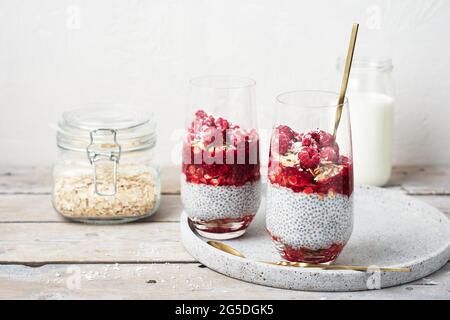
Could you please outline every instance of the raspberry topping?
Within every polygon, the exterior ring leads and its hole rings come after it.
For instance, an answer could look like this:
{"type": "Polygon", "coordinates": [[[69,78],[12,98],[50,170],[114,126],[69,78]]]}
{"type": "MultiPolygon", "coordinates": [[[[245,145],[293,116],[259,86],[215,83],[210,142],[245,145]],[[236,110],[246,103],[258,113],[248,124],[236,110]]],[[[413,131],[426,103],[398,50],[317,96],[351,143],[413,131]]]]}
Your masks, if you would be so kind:
{"type": "Polygon", "coordinates": [[[335,143],[335,140],[332,135],[322,130],[320,130],[319,133],[319,142],[321,147],[325,147],[336,144],[335,143]]]}
{"type": "Polygon", "coordinates": [[[198,110],[195,114],[195,118],[188,129],[186,138],[183,144],[183,163],[182,170],[186,177],[186,181],[190,183],[201,184],[206,184],[214,186],[228,185],[241,186],[248,182],[256,181],[260,179],[259,149],[259,140],[258,135],[255,129],[247,130],[241,129],[238,125],[234,125],[226,119],[220,117],[216,119],[202,110],[198,110]]]}
{"type": "Polygon", "coordinates": [[[310,137],[304,137],[302,140],[302,146],[310,146],[312,142],[310,137]]]}
{"type": "Polygon", "coordinates": [[[312,147],[303,147],[301,151],[299,152],[297,156],[300,161],[300,166],[304,169],[309,169],[317,167],[320,162],[321,158],[321,152],[320,155],[316,148],[312,147]]]}
{"type": "Polygon", "coordinates": [[[203,119],[207,117],[206,111],[205,113],[203,110],[198,110],[195,114],[196,118],[199,119],[203,119]]]}
{"type": "Polygon", "coordinates": [[[222,118],[218,118],[215,123],[216,126],[219,130],[224,131],[222,130],[227,130],[229,127],[229,122],[226,120],[222,118]]]}
{"type": "Polygon", "coordinates": [[[289,140],[295,139],[294,138],[296,134],[289,126],[283,125],[281,125],[276,128],[277,129],[279,133],[284,135],[289,138],[289,140]]]}
{"type": "Polygon", "coordinates": [[[287,126],[283,125],[277,127],[273,135],[269,163],[269,181],[274,184],[278,184],[284,187],[288,187],[296,192],[328,194],[329,193],[340,193],[349,196],[353,190],[353,173],[351,160],[345,156],[339,154],[339,147],[334,138],[330,133],[322,130],[315,130],[303,133],[297,133],[287,126]]]}
{"type": "Polygon", "coordinates": [[[294,131],[288,126],[284,125],[279,125],[281,126],[276,127],[273,134],[273,138],[271,144],[271,150],[281,155],[286,154],[291,147],[293,143],[298,142],[296,141],[301,141],[301,137],[294,131]]]}
{"type": "Polygon", "coordinates": [[[278,135],[273,141],[273,145],[272,145],[274,149],[277,149],[279,154],[286,154],[289,149],[291,145],[291,141],[289,138],[289,137],[282,133],[278,133],[278,135]]]}

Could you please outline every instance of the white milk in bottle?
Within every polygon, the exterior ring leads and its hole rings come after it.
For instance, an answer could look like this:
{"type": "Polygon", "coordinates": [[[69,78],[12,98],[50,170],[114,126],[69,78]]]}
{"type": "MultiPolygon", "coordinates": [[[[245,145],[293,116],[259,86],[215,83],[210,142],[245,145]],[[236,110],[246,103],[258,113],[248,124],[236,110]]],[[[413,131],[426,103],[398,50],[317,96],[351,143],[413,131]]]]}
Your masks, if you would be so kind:
{"type": "Polygon", "coordinates": [[[391,173],[391,155],[393,135],[394,99],[387,95],[374,92],[353,92],[348,95],[350,107],[350,115],[352,126],[352,135],[355,184],[366,184],[378,186],[385,185],[389,180],[391,173]]]}
{"type": "Polygon", "coordinates": [[[392,78],[392,64],[390,59],[381,60],[375,59],[358,59],[353,61],[347,93],[352,129],[354,175],[355,185],[366,185],[383,186],[388,182],[391,175],[394,110],[394,90],[392,78]]]}

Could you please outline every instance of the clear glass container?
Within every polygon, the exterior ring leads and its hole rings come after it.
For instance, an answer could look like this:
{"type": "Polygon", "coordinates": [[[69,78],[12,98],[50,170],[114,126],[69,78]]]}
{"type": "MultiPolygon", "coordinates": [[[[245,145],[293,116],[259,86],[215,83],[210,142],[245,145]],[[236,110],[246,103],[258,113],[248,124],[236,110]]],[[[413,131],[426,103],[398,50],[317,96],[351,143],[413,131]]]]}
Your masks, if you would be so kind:
{"type": "Polygon", "coordinates": [[[191,94],[188,109],[185,137],[183,141],[183,159],[181,181],[181,196],[185,211],[200,235],[214,239],[230,239],[240,236],[244,233],[256,214],[260,204],[261,194],[259,147],[259,139],[256,127],[256,118],[254,102],[254,91],[255,82],[250,78],[227,76],[206,76],[191,80],[191,94]]]}
{"type": "Polygon", "coordinates": [[[151,116],[131,111],[124,107],[91,106],[90,108],[82,108],[64,113],[58,125],[57,142],[59,153],[57,161],[53,169],[53,186],[52,199],[54,208],[62,215],[71,220],[88,223],[107,224],[129,222],[150,216],[158,209],[160,201],[160,180],[158,163],[154,148],[156,143],[155,123],[151,116]]]}
{"type": "Polygon", "coordinates": [[[338,94],[321,91],[294,91],[279,95],[276,100],[276,112],[270,148],[266,205],[266,227],[282,257],[290,261],[313,263],[330,263],[336,259],[350,238],[353,228],[353,173],[351,131],[348,110],[348,100],[344,101],[340,122],[335,139],[333,133],[338,100],[338,94]]]}
{"type": "MultiPolygon", "coordinates": [[[[357,59],[353,61],[347,92],[347,96],[350,102],[350,115],[352,122],[355,183],[359,185],[364,184],[378,186],[383,186],[388,182],[391,175],[394,113],[395,93],[392,72],[393,67],[390,59],[367,59],[357,59]]],[[[342,74],[344,62],[339,59],[338,64],[339,74],[342,74]]]]}

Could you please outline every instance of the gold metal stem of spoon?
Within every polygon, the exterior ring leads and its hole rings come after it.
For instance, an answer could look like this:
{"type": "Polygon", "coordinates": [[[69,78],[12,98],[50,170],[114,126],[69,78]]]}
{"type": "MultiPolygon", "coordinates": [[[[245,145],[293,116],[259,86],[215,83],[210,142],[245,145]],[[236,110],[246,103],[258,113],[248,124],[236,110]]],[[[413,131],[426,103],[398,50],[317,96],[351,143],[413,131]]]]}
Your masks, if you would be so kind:
{"type": "MultiPolygon", "coordinates": [[[[260,262],[269,264],[274,265],[291,267],[308,268],[317,268],[327,270],[343,270],[366,271],[375,271],[377,270],[387,272],[409,272],[412,271],[408,268],[393,268],[379,267],[381,268],[362,266],[340,265],[330,265],[316,264],[297,262],[280,261],[278,262],[262,261],[258,261],[260,262]]],[[[241,253],[241,252],[226,244],[221,242],[211,240],[206,242],[215,248],[232,255],[240,257],[245,259],[245,255],[241,253]]]]}
{"type": "Polygon", "coordinates": [[[243,258],[245,258],[245,257],[242,253],[228,245],[227,245],[224,243],[219,242],[210,240],[211,241],[207,241],[208,244],[220,250],[236,256],[243,258]]]}
{"type": "Polygon", "coordinates": [[[345,100],[345,96],[347,89],[353,57],[359,26],[360,24],[354,23],[352,27],[352,31],[348,50],[344,69],[339,98],[335,118],[335,122],[334,126],[333,137],[336,138],[338,128],[341,118],[343,107],[345,100]]]}
{"type": "Polygon", "coordinates": [[[365,266],[343,265],[330,265],[316,264],[297,262],[289,262],[285,261],[275,262],[271,262],[265,261],[265,263],[282,266],[298,267],[305,268],[315,268],[331,270],[343,270],[366,271],[377,271],[377,270],[385,272],[411,272],[410,268],[402,268],[380,267],[370,266],[372,267],[365,266]]]}

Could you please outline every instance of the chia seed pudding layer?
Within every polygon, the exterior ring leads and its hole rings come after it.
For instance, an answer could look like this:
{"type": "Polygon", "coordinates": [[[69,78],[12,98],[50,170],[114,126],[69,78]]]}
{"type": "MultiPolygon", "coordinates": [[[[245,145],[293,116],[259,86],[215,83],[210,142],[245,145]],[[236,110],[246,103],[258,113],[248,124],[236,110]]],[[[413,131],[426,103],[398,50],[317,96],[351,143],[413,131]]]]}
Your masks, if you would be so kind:
{"type": "Polygon", "coordinates": [[[271,235],[277,238],[280,242],[293,248],[307,248],[312,250],[325,249],[337,244],[345,245],[351,235],[353,228],[353,197],[340,194],[327,195],[309,194],[295,192],[288,188],[269,183],[267,193],[266,226],[271,235]]]}
{"type": "Polygon", "coordinates": [[[249,182],[241,186],[214,186],[203,184],[186,183],[184,175],[182,175],[181,184],[181,197],[184,208],[187,214],[190,218],[205,221],[209,221],[223,219],[236,219],[251,215],[255,215],[259,208],[261,199],[261,184],[260,180],[249,182]]]}

